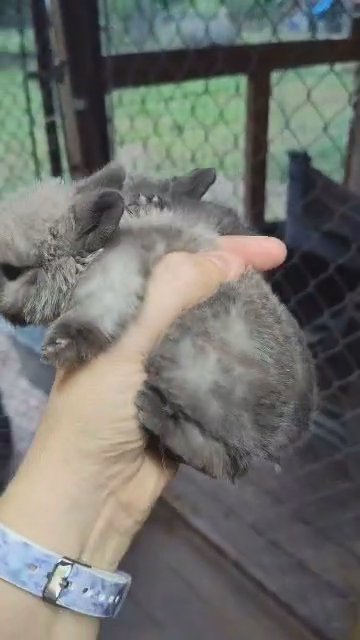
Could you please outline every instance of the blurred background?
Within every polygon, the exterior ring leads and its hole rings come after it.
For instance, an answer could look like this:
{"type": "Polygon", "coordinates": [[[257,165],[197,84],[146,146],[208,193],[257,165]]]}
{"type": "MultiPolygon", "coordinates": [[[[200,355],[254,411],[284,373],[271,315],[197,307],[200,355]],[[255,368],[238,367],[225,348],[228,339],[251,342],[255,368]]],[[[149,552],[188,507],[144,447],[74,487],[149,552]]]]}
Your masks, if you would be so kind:
{"type": "MultiPolygon", "coordinates": [[[[360,586],[360,519],[359,515],[360,439],[360,0],[43,0],[0,0],[0,189],[3,200],[10,193],[48,176],[79,177],[95,170],[115,156],[131,171],[168,176],[207,166],[216,167],[217,179],[207,197],[230,204],[258,231],[284,238],[290,252],[285,266],[270,275],[273,288],[300,321],[317,363],[321,402],[310,440],[276,467],[267,463],[255,469],[234,488],[183,468],[159,504],[125,562],[134,577],[134,587],[119,620],[104,627],[103,638],[169,639],[201,637],[246,640],[313,638],[335,640],[360,637],[356,626],[360,586]]],[[[30,443],[52,383],[53,371],[39,362],[43,328],[14,329],[0,319],[0,474],[3,487],[30,443]]]]}

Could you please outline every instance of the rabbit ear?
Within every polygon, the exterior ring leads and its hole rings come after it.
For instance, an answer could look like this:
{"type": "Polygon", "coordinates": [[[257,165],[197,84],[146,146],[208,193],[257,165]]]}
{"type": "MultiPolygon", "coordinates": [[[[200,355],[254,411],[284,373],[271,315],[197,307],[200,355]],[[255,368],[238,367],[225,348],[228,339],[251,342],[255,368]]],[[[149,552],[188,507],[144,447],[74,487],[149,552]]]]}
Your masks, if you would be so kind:
{"type": "Polygon", "coordinates": [[[82,192],[83,191],[92,190],[102,188],[121,190],[124,184],[126,176],[126,172],[123,166],[114,160],[103,167],[103,168],[90,176],[79,181],[76,186],[78,191],[82,192]]]}
{"type": "Polygon", "coordinates": [[[99,189],[94,191],[90,191],[79,195],[74,204],[75,235],[77,244],[79,248],[87,252],[93,252],[103,247],[118,227],[124,210],[124,201],[120,192],[113,189],[99,189]]]}
{"type": "Polygon", "coordinates": [[[198,168],[183,176],[174,176],[170,181],[170,191],[171,195],[176,195],[185,196],[193,199],[200,200],[216,180],[216,172],[214,168],[198,168]]]}

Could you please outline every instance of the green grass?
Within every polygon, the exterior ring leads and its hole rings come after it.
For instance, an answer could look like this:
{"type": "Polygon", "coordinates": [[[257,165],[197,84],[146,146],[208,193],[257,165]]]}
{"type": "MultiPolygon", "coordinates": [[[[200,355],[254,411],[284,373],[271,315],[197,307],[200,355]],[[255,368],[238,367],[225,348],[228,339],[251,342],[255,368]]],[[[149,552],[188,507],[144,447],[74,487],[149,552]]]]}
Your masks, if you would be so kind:
{"type": "MultiPolygon", "coordinates": [[[[134,163],[140,168],[162,170],[165,161],[169,161],[174,168],[181,170],[191,165],[214,165],[228,177],[240,176],[244,170],[244,146],[246,115],[246,79],[232,77],[157,87],[124,90],[114,93],[115,126],[118,146],[133,148],[134,163]]],[[[269,140],[269,179],[284,182],[287,178],[287,150],[294,148],[306,148],[323,170],[339,180],[342,176],[344,152],[346,148],[349,124],[352,78],[351,67],[335,68],[338,77],[326,67],[322,67],[293,72],[274,74],[271,106],[269,140]]]]}
{"type": "MultiPolygon", "coordinates": [[[[0,116],[1,120],[0,135],[0,188],[3,193],[13,190],[22,185],[31,183],[36,176],[32,153],[32,146],[30,136],[30,124],[24,91],[22,74],[17,67],[0,69],[0,116]]],[[[34,132],[40,166],[45,176],[49,171],[48,158],[40,93],[36,83],[32,82],[30,86],[30,94],[34,124],[34,132]]]]}
{"type": "MultiPolygon", "coordinates": [[[[19,39],[19,31],[15,29],[0,29],[0,53],[19,54],[19,48],[20,44],[19,39]]],[[[27,52],[35,52],[34,38],[31,29],[25,29],[24,34],[24,42],[27,52]]]]}
{"type": "MultiPolygon", "coordinates": [[[[244,152],[246,113],[246,80],[241,77],[229,77],[172,85],[115,91],[113,96],[117,154],[133,169],[169,174],[172,170],[182,172],[194,166],[215,166],[218,171],[230,179],[240,179],[244,171],[244,152]]],[[[351,65],[336,67],[336,76],[327,66],[274,75],[270,120],[268,177],[271,183],[284,184],[287,179],[287,150],[303,148],[307,149],[318,167],[336,179],[342,179],[351,110],[349,105],[352,83],[351,65]]],[[[28,121],[21,71],[18,66],[0,68],[0,190],[7,191],[34,179],[34,171],[28,121]]],[[[31,81],[31,98],[38,155],[43,173],[48,173],[47,145],[45,136],[40,94],[36,81],[31,81]]]]}

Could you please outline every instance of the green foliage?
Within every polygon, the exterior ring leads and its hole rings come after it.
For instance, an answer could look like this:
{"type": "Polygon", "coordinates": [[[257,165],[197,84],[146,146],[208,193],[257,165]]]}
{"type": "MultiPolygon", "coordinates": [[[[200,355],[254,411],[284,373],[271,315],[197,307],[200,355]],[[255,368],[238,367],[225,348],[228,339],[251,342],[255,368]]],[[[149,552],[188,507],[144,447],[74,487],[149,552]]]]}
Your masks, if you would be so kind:
{"type": "MultiPolygon", "coordinates": [[[[117,133],[117,145],[120,150],[128,146],[139,154],[139,169],[160,172],[170,166],[180,172],[191,166],[216,166],[219,172],[229,177],[243,175],[246,82],[245,78],[232,77],[137,89],[115,92],[114,97],[115,128],[117,133]]],[[[337,180],[341,179],[343,168],[343,155],[348,133],[350,110],[348,98],[351,89],[352,75],[348,67],[338,69],[342,82],[332,73],[326,73],[326,67],[314,67],[302,75],[295,72],[275,74],[271,107],[269,161],[269,180],[276,184],[285,183],[287,179],[287,150],[294,148],[307,148],[320,168],[337,180]],[[309,86],[311,98],[309,102],[309,86]]]]}

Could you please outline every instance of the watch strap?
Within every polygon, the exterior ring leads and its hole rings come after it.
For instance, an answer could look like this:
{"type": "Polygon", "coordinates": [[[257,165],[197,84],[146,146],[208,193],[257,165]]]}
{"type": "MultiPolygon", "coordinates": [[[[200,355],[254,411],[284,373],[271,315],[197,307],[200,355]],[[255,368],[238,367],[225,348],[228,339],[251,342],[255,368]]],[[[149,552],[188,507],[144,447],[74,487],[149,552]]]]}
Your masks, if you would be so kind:
{"type": "Polygon", "coordinates": [[[86,615],[103,618],[116,616],[120,610],[131,584],[131,578],[128,574],[119,571],[114,573],[98,570],[67,557],[62,557],[57,554],[47,550],[0,524],[0,578],[49,603],[86,615]]]}

